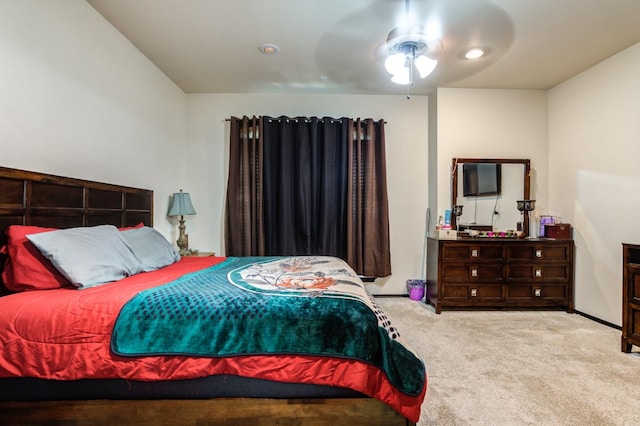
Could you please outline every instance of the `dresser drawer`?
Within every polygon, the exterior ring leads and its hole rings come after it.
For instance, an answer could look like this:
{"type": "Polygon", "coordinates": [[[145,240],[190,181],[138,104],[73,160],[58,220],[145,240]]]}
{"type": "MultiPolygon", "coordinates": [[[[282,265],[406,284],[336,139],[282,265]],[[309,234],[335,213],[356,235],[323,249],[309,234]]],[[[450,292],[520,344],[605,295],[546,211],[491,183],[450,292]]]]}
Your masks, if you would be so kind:
{"type": "Polygon", "coordinates": [[[628,295],[628,303],[632,303],[640,306],[640,266],[633,265],[635,266],[627,266],[628,276],[628,283],[627,287],[628,295]]]}
{"type": "Polygon", "coordinates": [[[441,260],[445,262],[453,261],[496,262],[502,262],[504,258],[504,250],[502,245],[490,244],[483,245],[470,243],[468,244],[444,244],[441,249],[441,260]]]}
{"type": "Polygon", "coordinates": [[[506,255],[507,261],[546,262],[567,262],[571,257],[571,245],[558,245],[530,244],[528,245],[517,245],[507,246],[506,251],[507,251],[506,255]]]}
{"type": "Polygon", "coordinates": [[[623,288],[622,333],[621,348],[623,352],[631,352],[633,345],[640,346],[640,245],[623,243],[623,288]]]}
{"type": "Polygon", "coordinates": [[[457,263],[459,264],[449,263],[444,263],[442,266],[442,279],[444,283],[465,281],[470,282],[489,282],[500,283],[504,281],[504,269],[502,264],[480,264],[482,263],[467,264],[457,263]]]}
{"type": "Polygon", "coordinates": [[[640,342],[640,309],[632,309],[629,313],[630,322],[629,326],[628,335],[627,337],[637,342],[640,342]]]}
{"type": "Polygon", "coordinates": [[[507,299],[510,301],[523,301],[523,300],[535,302],[536,300],[541,301],[547,301],[566,302],[569,296],[567,285],[548,283],[542,283],[540,284],[525,285],[517,284],[511,284],[507,286],[507,299]]]}
{"type": "Polygon", "coordinates": [[[515,263],[506,265],[506,275],[509,282],[549,281],[562,282],[567,282],[570,278],[570,268],[568,264],[518,264],[515,263]]]}
{"type": "Polygon", "coordinates": [[[490,300],[494,302],[497,300],[503,300],[504,298],[502,285],[481,284],[477,285],[470,285],[467,283],[457,283],[455,284],[449,284],[443,288],[443,301],[451,302],[454,301],[475,301],[490,300]]]}

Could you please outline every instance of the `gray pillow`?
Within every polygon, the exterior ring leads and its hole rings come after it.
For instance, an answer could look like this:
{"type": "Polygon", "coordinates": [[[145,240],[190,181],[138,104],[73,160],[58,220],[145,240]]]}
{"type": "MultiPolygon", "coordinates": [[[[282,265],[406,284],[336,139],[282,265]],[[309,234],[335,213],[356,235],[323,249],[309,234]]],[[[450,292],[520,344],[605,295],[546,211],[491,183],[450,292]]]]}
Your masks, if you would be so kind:
{"type": "Polygon", "coordinates": [[[27,235],[27,237],[54,266],[62,274],[75,286],[82,289],[91,287],[118,280],[142,272],[143,266],[126,244],[118,229],[111,225],[99,225],[101,226],[72,228],[27,235]]]}
{"type": "Polygon", "coordinates": [[[147,226],[134,229],[120,231],[127,245],[142,264],[145,272],[156,270],[180,260],[180,255],[168,241],[158,231],[153,228],[147,226]]]}

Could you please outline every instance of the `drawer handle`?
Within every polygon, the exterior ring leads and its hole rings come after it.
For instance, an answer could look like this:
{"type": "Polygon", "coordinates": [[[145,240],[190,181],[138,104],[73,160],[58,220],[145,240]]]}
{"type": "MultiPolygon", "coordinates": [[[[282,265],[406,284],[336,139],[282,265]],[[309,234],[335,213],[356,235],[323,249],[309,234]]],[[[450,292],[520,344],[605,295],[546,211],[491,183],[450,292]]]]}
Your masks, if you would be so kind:
{"type": "Polygon", "coordinates": [[[477,277],[478,275],[478,270],[477,268],[473,268],[472,270],[471,268],[471,276],[473,277],[477,277]]]}
{"type": "Polygon", "coordinates": [[[537,288],[534,291],[535,296],[537,297],[541,297],[541,289],[537,288]]]}
{"type": "Polygon", "coordinates": [[[471,257],[477,258],[478,256],[478,250],[476,249],[472,249],[471,253],[471,257]]]}
{"type": "Polygon", "coordinates": [[[535,253],[535,255],[537,258],[541,258],[542,256],[542,251],[541,249],[537,249],[535,253]]]}
{"type": "Polygon", "coordinates": [[[477,295],[477,289],[473,288],[472,290],[471,288],[471,295],[472,297],[476,297],[477,295]]]}
{"type": "Polygon", "coordinates": [[[542,277],[542,270],[540,269],[536,269],[535,272],[535,276],[538,277],[542,277]]]}

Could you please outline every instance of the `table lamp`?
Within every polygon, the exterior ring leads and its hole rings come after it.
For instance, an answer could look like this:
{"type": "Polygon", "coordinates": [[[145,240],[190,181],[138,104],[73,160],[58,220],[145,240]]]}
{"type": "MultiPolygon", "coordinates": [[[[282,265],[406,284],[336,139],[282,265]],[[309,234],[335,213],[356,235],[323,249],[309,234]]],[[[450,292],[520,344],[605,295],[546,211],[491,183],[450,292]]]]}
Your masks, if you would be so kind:
{"type": "Polygon", "coordinates": [[[179,193],[174,193],[173,195],[168,213],[168,216],[180,216],[179,223],[179,236],[177,240],[177,245],[179,248],[179,254],[182,256],[188,255],[190,251],[188,247],[188,237],[185,232],[186,228],[184,219],[184,215],[193,215],[197,214],[191,202],[189,193],[184,193],[181,188],[179,193]]]}

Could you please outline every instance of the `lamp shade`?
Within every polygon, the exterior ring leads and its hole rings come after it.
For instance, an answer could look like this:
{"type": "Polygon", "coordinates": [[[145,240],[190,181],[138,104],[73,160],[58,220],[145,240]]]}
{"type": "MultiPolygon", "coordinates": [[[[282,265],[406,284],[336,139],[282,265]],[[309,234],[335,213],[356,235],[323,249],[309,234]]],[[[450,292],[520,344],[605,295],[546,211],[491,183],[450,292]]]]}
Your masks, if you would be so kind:
{"type": "Polygon", "coordinates": [[[406,67],[407,58],[405,54],[401,53],[398,53],[393,55],[388,56],[385,61],[385,68],[390,74],[395,75],[403,71],[406,67]]]}
{"type": "Polygon", "coordinates": [[[414,62],[416,67],[417,68],[421,78],[424,78],[430,74],[435,68],[437,64],[436,60],[429,58],[423,55],[416,57],[414,62]]]}
{"type": "Polygon", "coordinates": [[[189,193],[185,193],[181,191],[173,194],[172,201],[168,212],[168,216],[196,215],[196,212],[191,201],[189,193]]]}
{"type": "Polygon", "coordinates": [[[392,82],[397,84],[404,85],[408,85],[412,83],[411,78],[410,69],[408,68],[402,68],[399,72],[395,73],[391,79],[392,82]]]}
{"type": "Polygon", "coordinates": [[[399,53],[388,56],[385,62],[385,67],[388,72],[393,75],[391,81],[397,84],[405,85],[409,85],[413,83],[412,76],[413,66],[417,70],[421,78],[424,78],[434,71],[438,61],[422,55],[415,56],[412,50],[405,53],[399,53]]]}

